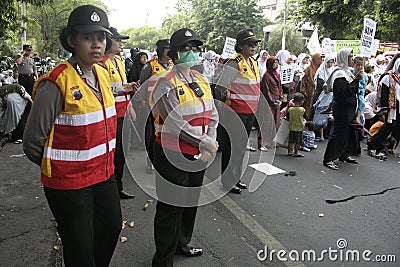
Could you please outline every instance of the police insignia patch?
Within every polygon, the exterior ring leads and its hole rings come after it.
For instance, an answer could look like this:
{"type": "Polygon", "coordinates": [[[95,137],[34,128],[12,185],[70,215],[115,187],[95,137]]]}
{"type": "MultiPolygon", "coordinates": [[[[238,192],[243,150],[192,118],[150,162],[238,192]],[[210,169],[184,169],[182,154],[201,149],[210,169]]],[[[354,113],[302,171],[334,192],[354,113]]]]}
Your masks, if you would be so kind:
{"type": "Polygon", "coordinates": [[[92,16],[91,14],[91,20],[94,22],[99,22],[100,21],[100,17],[96,12],[93,12],[92,16]]]}
{"type": "Polygon", "coordinates": [[[80,90],[79,86],[75,86],[69,89],[73,92],[72,93],[74,100],[80,100],[83,96],[80,90]]]}

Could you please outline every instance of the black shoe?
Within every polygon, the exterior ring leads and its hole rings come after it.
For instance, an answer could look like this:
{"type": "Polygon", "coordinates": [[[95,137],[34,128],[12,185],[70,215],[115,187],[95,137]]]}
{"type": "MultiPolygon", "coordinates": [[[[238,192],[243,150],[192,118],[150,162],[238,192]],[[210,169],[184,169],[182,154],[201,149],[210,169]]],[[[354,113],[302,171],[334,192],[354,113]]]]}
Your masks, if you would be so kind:
{"type": "Polygon", "coordinates": [[[176,254],[182,255],[190,257],[197,256],[199,256],[203,254],[203,252],[202,248],[197,248],[186,246],[184,247],[176,250],[176,254]]]}
{"type": "Polygon", "coordinates": [[[348,157],[340,159],[339,159],[340,161],[354,164],[358,164],[357,161],[349,156],[348,157]]]}
{"type": "Polygon", "coordinates": [[[120,199],[131,199],[135,197],[135,195],[128,193],[124,191],[120,191],[119,193],[120,199]]]}
{"type": "Polygon", "coordinates": [[[244,183],[239,182],[236,184],[236,188],[237,187],[241,189],[247,189],[247,185],[244,183]]]}
{"type": "Polygon", "coordinates": [[[241,190],[242,191],[239,187],[235,186],[228,192],[236,194],[241,194],[241,190]]]}

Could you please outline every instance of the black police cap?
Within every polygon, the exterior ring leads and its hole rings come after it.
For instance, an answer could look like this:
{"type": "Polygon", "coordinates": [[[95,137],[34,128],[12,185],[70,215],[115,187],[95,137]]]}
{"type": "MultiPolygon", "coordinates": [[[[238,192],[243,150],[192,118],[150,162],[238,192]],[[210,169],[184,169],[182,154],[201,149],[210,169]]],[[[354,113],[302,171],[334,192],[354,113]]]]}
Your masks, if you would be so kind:
{"type": "Polygon", "coordinates": [[[23,50],[30,50],[31,51],[32,50],[32,46],[27,44],[23,45],[23,50]]]}
{"type": "Polygon", "coordinates": [[[161,39],[157,41],[156,44],[157,48],[168,48],[170,47],[170,43],[168,39],[161,39]]]}
{"type": "Polygon", "coordinates": [[[187,28],[183,28],[178,30],[173,33],[170,39],[170,44],[171,48],[178,48],[180,47],[186,43],[190,42],[194,42],[196,46],[197,45],[202,45],[203,43],[204,42],[200,41],[197,35],[193,30],[187,28]]]}
{"type": "Polygon", "coordinates": [[[109,29],[112,34],[111,38],[114,39],[121,39],[123,40],[128,39],[131,37],[124,35],[120,35],[122,34],[118,33],[117,29],[113,27],[110,27],[109,29]]]}
{"type": "Polygon", "coordinates": [[[72,27],[77,31],[82,34],[86,34],[99,31],[103,31],[112,34],[108,29],[109,25],[107,14],[101,9],[95,6],[91,5],[84,5],[78,7],[72,11],[69,17],[67,26],[72,27]]]}
{"type": "Polygon", "coordinates": [[[236,40],[238,44],[244,44],[256,42],[260,42],[261,40],[257,38],[256,37],[253,30],[251,29],[244,29],[242,30],[241,30],[237,33],[236,40]]]}

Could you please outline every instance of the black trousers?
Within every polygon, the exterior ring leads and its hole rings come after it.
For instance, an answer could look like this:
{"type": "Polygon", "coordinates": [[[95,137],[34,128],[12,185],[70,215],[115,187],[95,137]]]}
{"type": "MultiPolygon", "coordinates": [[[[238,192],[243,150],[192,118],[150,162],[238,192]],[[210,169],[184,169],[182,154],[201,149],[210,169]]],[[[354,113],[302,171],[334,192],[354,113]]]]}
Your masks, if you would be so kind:
{"type": "Polygon", "coordinates": [[[24,129],[31,109],[31,103],[28,103],[26,107],[16,128],[13,130],[12,135],[11,141],[14,142],[18,140],[19,139],[23,139],[24,129]]]}
{"type": "Polygon", "coordinates": [[[114,156],[114,164],[115,170],[114,170],[116,182],[117,184],[118,190],[120,193],[123,189],[123,185],[122,180],[125,161],[125,157],[123,152],[123,148],[122,137],[123,127],[124,117],[120,118],[117,118],[117,122],[116,143],[116,148],[114,156]]]}
{"type": "MultiPolygon", "coordinates": [[[[185,187],[194,187],[201,186],[203,181],[205,171],[191,172],[179,169],[168,161],[161,146],[155,141],[153,146],[154,156],[154,166],[156,170],[156,190],[159,199],[156,206],[156,212],[154,220],[154,234],[156,251],[152,261],[152,266],[168,267],[173,266],[173,263],[176,250],[185,247],[190,241],[192,236],[197,210],[197,206],[191,207],[185,207],[173,205],[163,202],[162,200],[169,197],[170,191],[166,190],[166,181],[185,187]]],[[[199,199],[200,189],[189,195],[183,192],[175,192],[182,200],[186,199],[188,200],[199,199]]],[[[193,156],[187,155],[183,155],[189,159],[193,159],[193,156]]]]}
{"type": "Polygon", "coordinates": [[[224,187],[229,189],[233,187],[236,183],[240,181],[242,170],[242,164],[246,149],[248,138],[250,134],[255,118],[255,114],[247,114],[237,113],[243,124],[246,130],[247,134],[247,138],[243,138],[242,136],[235,136],[235,133],[228,134],[226,130],[222,127],[222,149],[221,172],[222,176],[221,181],[224,187]],[[237,146],[234,150],[239,152],[231,154],[231,145],[237,146]],[[230,165],[228,169],[229,163],[230,165]],[[229,139],[232,138],[232,140],[229,139]]]}
{"type": "Polygon", "coordinates": [[[145,144],[148,155],[148,159],[153,163],[154,159],[153,147],[153,143],[155,142],[156,137],[155,135],[154,118],[151,113],[150,113],[147,120],[145,130],[145,144]]]}
{"type": "Polygon", "coordinates": [[[331,132],[329,141],[325,151],[323,162],[325,163],[331,161],[333,161],[339,158],[343,159],[349,156],[350,151],[352,147],[356,146],[355,134],[352,134],[351,131],[355,131],[355,128],[350,125],[355,117],[355,106],[339,106],[341,107],[334,106],[333,111],[333,115],[334,119],[331,132]]]}
{"type": "Polygon", "coordinates": [[[35,82],[33,74],[28,75],[26,74],[19,74],[18,79],[18,83],[23,86],[28,93],[32,96],[33,87],[35,82]]]}
{"type": "Polygon", "coordinates": [[[74,190],[59,190],[43,187],[48,203],[58,225],[58,231],[62,241],[65,266],[80,267],[105,267],[109,265],[118,240],[119,234],[121,230],[122,218],[119,197],[115,181],[114,174],[108,180],[85,188],[74,190]]]}

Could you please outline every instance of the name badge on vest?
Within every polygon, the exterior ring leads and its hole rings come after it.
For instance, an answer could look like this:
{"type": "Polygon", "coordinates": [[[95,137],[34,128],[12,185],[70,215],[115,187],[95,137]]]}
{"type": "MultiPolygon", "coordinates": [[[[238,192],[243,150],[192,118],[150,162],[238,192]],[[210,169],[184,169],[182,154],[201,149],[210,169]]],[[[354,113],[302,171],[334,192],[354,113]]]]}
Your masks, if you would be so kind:
{"type": "Polygon", "coordinates": [[[74,100],[80,100],[83,96],[80,90],[79,86],[75,86],[69,89],[73,92],[72,93],[74,100]]]}

